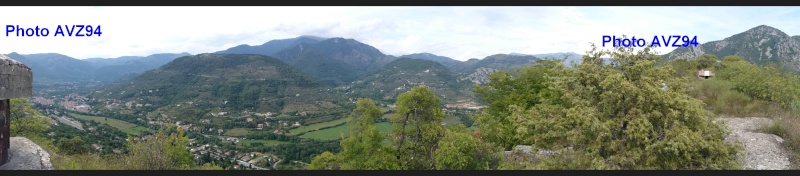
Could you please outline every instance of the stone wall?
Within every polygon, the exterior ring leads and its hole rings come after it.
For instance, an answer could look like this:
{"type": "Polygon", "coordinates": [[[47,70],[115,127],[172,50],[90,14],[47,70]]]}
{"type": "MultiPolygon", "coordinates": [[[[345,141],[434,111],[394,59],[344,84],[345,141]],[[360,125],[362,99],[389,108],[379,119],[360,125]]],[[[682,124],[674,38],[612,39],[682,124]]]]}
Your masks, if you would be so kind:
{"type": "Polygon", "coordinates": [[[4,55],[0,55],[0,100],[22,97],[30,97],[32,88],[32,72],[30,68],[23,64],[17,61],[13,60],[8,57],[4,55]]]}
{"type": "Polygon", "coordinates": [[[32,70],[27,66],[4,55],[0,55],[0,165],[3,165],[9,162],[10,158],[10,151],[11,145],[10,138],[10,98],[30,97],[32,93],[32,70]]]}

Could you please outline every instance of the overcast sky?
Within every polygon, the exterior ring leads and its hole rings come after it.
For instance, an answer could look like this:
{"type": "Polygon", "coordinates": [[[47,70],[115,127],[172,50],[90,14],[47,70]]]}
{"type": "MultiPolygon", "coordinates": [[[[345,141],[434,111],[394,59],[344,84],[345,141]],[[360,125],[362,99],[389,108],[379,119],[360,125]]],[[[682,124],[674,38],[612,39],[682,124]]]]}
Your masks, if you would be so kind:
{"type": "MultiPolygon", "coordinates": [[[[760,25],[768,25],[779,29],[790,35],[800,35],[800,8],[794,7],[0,7],[0,12],[7,14],[0,19],[0,24],[24,27],[47,27],[51,33],[49,37],[17,37],[13,34],[0,36],[0,53],[17,52],[21,54],[46,53],[61,53],[78,59],[129,56],[144,56],[157,53],[174,53],[187,52],[194,54],[220,51],[240,44],[259,45],[274,39],[292,38],[302,35],[351,38],[375,47],[385,53],[396,56],[413,53],[427,52],[460,60],[485,57],[493,54],[513,52],[531,54],[562,52],[574,52],[582,54],[590,48],[589,42],[601,44],[603,35],[625,35],[647,38],[648,42],[656,35],[679,35],[696,36],[700,43],[722,39],[760,25]],[[89,37],[53,37],[58,25],[80,25],[101,25],[102,35],[89,37]]],[[[663,54],[675,48],[657,48],[663,54]]]]}

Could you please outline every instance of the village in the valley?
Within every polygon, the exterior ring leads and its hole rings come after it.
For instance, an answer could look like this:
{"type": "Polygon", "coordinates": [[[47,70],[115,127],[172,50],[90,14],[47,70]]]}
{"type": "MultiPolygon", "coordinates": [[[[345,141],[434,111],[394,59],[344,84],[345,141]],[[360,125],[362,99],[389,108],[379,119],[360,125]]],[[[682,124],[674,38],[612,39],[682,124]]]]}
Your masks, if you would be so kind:
{"type": "MultiPolygon", "coordinates": [[[[109,119],[117,123],[110,122],[109,125],[119,128],[117,124],[126,124],[151,127],[164,126],[174,126],[190,132],[202,134],[203,139],[191,138],[187,149],[194,155],[194,159],[201,160],[207,157],[214,160],[229,161],[235,164],[233,169],[271,170],[284,161],[280,158],[272,154],[257,152],[243,152],[236,149],[237,144],[248,139],[246,137],[226,136],[226,130],[222,128],[206,127],[213,123],[208,119],[201,119],[198,124],[178,121],[170,122],[171,118],[160,119],[156,118],[136,118],[134,122],[128,122],[116,119],[109,119]],[[226,146],[219,143],[231,143],[234,144],[226,146]]],[[[100,115],[89,105],[92,100],[76,94],[69,94],[62,97],[48,97],[36,96],[32,98],[32,103],[43,108],[44,115],[51,117],[51,122],[55,125],[66,125],[82,131],[88,131],[97,135],[106,132],[96,131],[98,127],[87,127],[87,123],[80,122],[86,120],[94,120],[92,114],[100,115]]],[[[234,117],[232,112],[223,112],[209,113],[214,117],[235,119],[232,121],[241,120],[246,123],[247,130],[268,132],[278,134],[288,134],[287,128],[302,126],[300,121],[277,120],[272,112],[257,113],[253,112],[239,112],[234,117]]],[[[130,109],[150,106],[150,104],[143,104],[132,101],[124,102],[117,102],[113,100],[106,100],[106,108],[113,108],[130,109]]],[[[92,149],[103,150],[106,146],[96,143],[91,145],[92,149]]],[[[154,137],[151,135],[137,136],[133,139],[138,140],[154,137]]],[[[297,112],[296,116],[306,116],[306,112],[297,112]]],[[[110,149],[115,153],[120,153],[119,149],[110,149]]],[[[233,128],[238,131],[244,128],[233,128]]],[[[295,162],[297,164],[304,164],[295,162]]]]}

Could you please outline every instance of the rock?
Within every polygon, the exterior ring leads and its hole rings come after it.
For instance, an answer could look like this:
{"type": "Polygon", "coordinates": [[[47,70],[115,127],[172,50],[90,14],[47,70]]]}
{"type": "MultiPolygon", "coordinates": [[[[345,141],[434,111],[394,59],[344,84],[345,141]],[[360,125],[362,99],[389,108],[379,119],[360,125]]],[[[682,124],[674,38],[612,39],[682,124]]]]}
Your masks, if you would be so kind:
{"type": "Polygon", "coordinates": [[[513,160],[521,160],[540,159],[559,154],[563,151],[568,150],[572,150],[572,148],[570,147],[559,150],[553,150],[539,149],[535,154],[533,151],[533,147],[528,145],[517,145],[510,151],[506,151],[504,152],[506,159],[513,160]]]}
{"type": "Polygon", "coordinates": [[[744,169],[769,170],[785,170],[790,169],[791,165],[789,158],[789,154],[782,144],[784,140],[776,135],[770,134],[752,132],[760,127],[774,123],[771,119],[758,117],[750,117],[748,118],[717,118],[726,122],[730,131],[729,135],[725,140],[729,142],[742,142],[744,150],[737,154],[739,159],[742,160],[744,169]]]}
{"type": "Polygon", "coordinates": [[[28,139],[23,137],[11,137],[10,140],[9,159],[8,163],[0,166],[0,170],[54,170],[54,169],[50,161],[50,155],[44,150],[39,146],[28,139]]]}
{"type": "Polygon", "coordinates": [[[463,80],[467,80],[472,82],[476,84],[482,84],[487,83],[489,82],[488,75],[498,71],[498,70],[490,68],[487,68],[481,67],[477,69],[472,73],[463,78],[460,79],[463,80]]]}
{"type": "Polygon", "coordinates": [[[776,135],[773,135],[773,136],[776,140],[778,143],[783,144],[784,140],[780,137],[776,135]]]}

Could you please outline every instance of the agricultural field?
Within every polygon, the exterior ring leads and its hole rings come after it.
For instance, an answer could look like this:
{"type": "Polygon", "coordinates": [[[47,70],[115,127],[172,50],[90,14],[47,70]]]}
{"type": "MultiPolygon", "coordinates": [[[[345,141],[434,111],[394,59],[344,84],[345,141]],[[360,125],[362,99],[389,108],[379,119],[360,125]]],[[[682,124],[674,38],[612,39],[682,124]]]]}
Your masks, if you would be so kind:
{"type": "Polygon", "coordinates": [[[293,129],[290,130],[290,134],[297,134],[311,131],[318,130],[321,128],[338,125],[344,123],[346,123],[347,119],[348,118],[340,118],[340,119],[324,122],[313,124],[306,126],[301,126],[297,128],[293,129]]]}
{"type": "Polygon", "coordinates": [[[240,140],[238,144],[237,142],[237,145],[242,146],[249,146],[253,143],[261,143],[265,145],[265,146],[274,145],[284,144],[288,144],[289,142],[273,140],[254,140],[248,139],[246,140],[240,140]]]}
{"type": "Polygon", "coordinates": [[[239,137],[244,136],[250,133],[250,132],[251,131],[246,128],[232,128],[234,129],[229,129],[229,130],[224,132],[224,135],[227,136],[239,137]]]}
{"type": "MultiPolygon", "coordinates": [[[[349,125],[341,125],[335,127],[322,130],[314,131],[306,133],[300,136],[302,138],[307,138],[323,140],[332,140],[339,139],[343,133],[346,138],[349,134],[349,125]]],[[[393,128],[391,123],[387,122],[382,122],[375,124],[379,131],[386,133],[390,132],[393,128]]]]}
{"type": "Polygon", "coordinates": [[[107,124],[110,126],[114,127],[128,134],[134,135],[138,135],[140,132],[145,131],[150,131],[150,129],[134,124],[120,120],[109,118],[97,116],[91,116],[81,115],[72,113],[68,113],[71,117],[88,121],[92,121],[93,120],[98,123],[107,124]]]}
{"type": "Polygon", "coordinates": [[[448,125],[454,125],[463,124],[463,122],[458,117],[452,116],[447,116],[443,119],[444,120],[442,121],[446,123],[446,125],[450,126],[448,125]]]}

